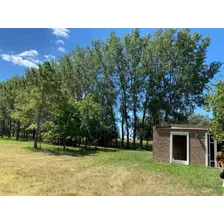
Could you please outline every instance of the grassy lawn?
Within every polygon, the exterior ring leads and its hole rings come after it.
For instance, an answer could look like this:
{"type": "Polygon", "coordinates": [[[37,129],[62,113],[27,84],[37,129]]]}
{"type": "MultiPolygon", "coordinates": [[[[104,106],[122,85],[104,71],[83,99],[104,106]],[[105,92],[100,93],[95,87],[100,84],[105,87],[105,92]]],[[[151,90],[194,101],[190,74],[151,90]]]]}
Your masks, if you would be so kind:
{"type": "Polygon", "coordinates": [[[0,139],[0,195],[93,195],[164,195],[162,196],[175,195],[179,196],[186,195],[221,195],[222,191],[222,181],[219,177],[218,169],[203,167],[202,166],[158,163],[153,162],[152,157],[152,152],[125,150],[121,151],[115,150],[99,150],[93,149],[85,150],[81,148],[71,148],[63,153],[62,148],[43,143],[41,151],[34,151],[32,148],[33,142],[17,142],[12,140],[0,139]]]}

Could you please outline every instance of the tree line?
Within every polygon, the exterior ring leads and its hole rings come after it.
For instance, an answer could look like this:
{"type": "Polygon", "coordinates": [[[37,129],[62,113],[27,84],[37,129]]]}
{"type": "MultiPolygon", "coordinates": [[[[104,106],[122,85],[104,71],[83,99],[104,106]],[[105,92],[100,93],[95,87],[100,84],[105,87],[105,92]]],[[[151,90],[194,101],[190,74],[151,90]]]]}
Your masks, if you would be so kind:
{"type": "Polygon", "coordinates": [[[106,40],[93,40],[91,46],[78,46],[71,52],[53,61],[47,61],[34,68],[26,69],[24,75],[20,76],[16,75],[9,79],[0,83],[0,131],[1,137],[5,136],[28,139],[33,137],[34,143],[34,148],[38,148],[38,141],[48,140],[65,146],[69,144],[77,145],[82,142],[87,146],[88,142],[106,147],[111,140],[121,139],[121,147],[123,147],[126,139],[126,147],[130,146],[130,136],[133,140],[133,147],[136,148],[136,139],[139,138],[141,147],[144,140],[150,140],[152,136],[152,126],[163,121],[177,123],[182,123],[186,122],[196,106],[203,106],[205,102],[203,91],[207,88],[207,84],[219,70],[222,62],[212,62],[208,64],[206,60],[207,49],[210,44],[210,38],[196,32],[192,34],[189,29],[157,29],[155,33],[142,36],[139,29],[133,29],[132,33],[120,37],[112,30],[106,40]]]}

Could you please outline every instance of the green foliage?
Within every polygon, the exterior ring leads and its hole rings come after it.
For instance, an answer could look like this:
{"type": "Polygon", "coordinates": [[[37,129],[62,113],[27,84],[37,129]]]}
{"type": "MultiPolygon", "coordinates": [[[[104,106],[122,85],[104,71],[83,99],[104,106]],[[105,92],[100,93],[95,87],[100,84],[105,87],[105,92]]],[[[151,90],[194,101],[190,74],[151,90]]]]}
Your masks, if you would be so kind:
{"type": "Polygon", "coordinates": [[[222,63],[218,62],[210,63],[209,65],[205,63],[206,54],[206,50],[210,43],[210,38],[203,38],[201,34],[198,33],[190,34],[190,30],[184,29],[178,31],[174,29],[168,29],[166,30],[156,30],[154,37],[147,46],[142,56],[142,61],[144,73],[147,74],[146,78],[146,94],[145,98],[149,107],[153,117],[157,116],[161,111],[165,120],[169,122],[183,122],[193,112],[195,105],[202,106],[204,103],[203,91],[209,81],[218,71],[222,63]]]}
{"type": "Polygon", "coordinates": [[[187,122],[188,124],[203,125],[210,125],[211,121],[208,115],[194,114],[192,114],[192,115],[188,117],[187,122]]]}
{"type": "Polygon", "coordinates": [[[51,128],[53,124],[53,126],[52,130],[50,127],[50,131],[52,131],[53,136],[51,137],[58,138],[66,139],[67,138],[76,139],[81,136],[80,133],[81,120],[79,107],[79,103],[77,102],[69,102],[68,105],[65,106],[63,111],[56,116],[54,122],[50,124],[50,126],[51,128]]]}
{"type": "Polygon", "coordinates": [[[191,33],[189,29],[158,29],[154,35],[149,34],[142,36],[139,29],[134,29],[132,33],[119,37],[112,30],[107,40],[92,40],[92,46],[82,47],[78,46],[71,52],[56,60],[58,61],[45,62],[36,68],[27,69],[23,77],[16,76],[0,84],[0,130],[2,138],[5,134],[9,137],[16,132],[17,140],[22,134],[24,138],[34,137],[34,147],[37,148],[37,144],[40,139],[50,140],[63,139],[65,145],[67,139],[83,139],[105,145],[119,136],[118,123],[121,123],[121,139],[127,138],[127,147],[129,147],[129,137],[133,137],[134,148],[136,136],[141,141],[151,139],[152,133],[152,126],[163,120],[174,123],[202,123],[207,122],[207,118],[198,116],[187,118],[193,113],[195,106],[204,106],[204,98],[203,91],[207,88],[207,84],[219,70],[221,63],[217,62],[205,63],[206,55],[211,39],[198,33],[191,33]]]}
{"type": "Polygon", "coordinates": [[[102,110],[101,105],[95,102],[94,101],[92,95],[87,95],[85,99],[81,102],[80,107],[81,124],[80,128],[82,136],[86,137],[87,138],[91,138],[99,136],[102,126],[103,128],[103,123],[101,122],[101,118],[102,110]]]}
{"type": "Polygon", "coordinates": [[[213,116],[213,118],[211,122],[211,126],[210,130],[214,137],[218,142],[222,142],[224,138],[224,84],[222,81],[218,81],[214,86],[211,86],[210,90],[206,95],[206,103],[207,101],[206,107],[207,111],[208,111],[212,110],[213,116]]]}

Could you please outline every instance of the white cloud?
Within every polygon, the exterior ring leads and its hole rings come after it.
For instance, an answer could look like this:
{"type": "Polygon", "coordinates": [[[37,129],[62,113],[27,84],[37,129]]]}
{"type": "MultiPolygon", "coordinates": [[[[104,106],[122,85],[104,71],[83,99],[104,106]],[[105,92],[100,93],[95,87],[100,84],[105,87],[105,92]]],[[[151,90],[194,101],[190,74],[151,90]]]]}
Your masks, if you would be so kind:
{"type": "Polygon", "coordinates": [[[61,45],[59,44],[64,45],[65,45],[64,41],[60,39],[61,40],[57,40],[55,43],[58,45],[61,45]]]}
{"type": "Polygon", "coordinates": [[[69,34],[70,30],[66,28],[50,28],[53,30],[53,34],[57,36],[57,37],[61,37],[68,38],[69,36],[69,34]]]}
{"type": "Polygon", "coordinates": [[[12,62],[14,64],[27,67],[33,67],[37,68],[38,67],[37,64],[27,59],[23,59],[21,56],[17,55],[12,55],[2,54],[1,56],[3,60],[12,62]]]}
{"type": "Polygon", "coordinates": [[[56,57],[52,55],[48,54],[50,55],[45,55],[44,57],[48,60],[54,60],[56,57]]]}
{"type": "Polygon", "coordinates": [[[38,64],[43,63],[39,60],[35,58],[39,55],[38,51],[34,50],[28,50],[30,51],[25,51],[21,53],[17,54],[1,54],[2,59],[6,61],[11,62],[14,64],[21,66],[28,67],[33,67],[37,68],[38,66],[38,64]]]}
{"type": "Polygon", "coordinates": [[[1,55],[1,56],[3,60],[8,61],[10,61],[10,55],[4,54],[1,55]]]}
{"type": "Polygon", "coordinates": [[[66,52],[64,47],[60,47],[59,46],[58,51],[60,51],[64,53],[66,52]]]}
{"type": "Polygon", "coordinates": [[[36,64],[39,64],[43,62],[37,59],[35,59],[28,57],[30,58],[25,58],[28,60],[36,64]]]}
{"type": "Polygon", "coordinates": [[[35,50],[28,50],[30,51],[25,51],[19,54],[19,56],[24,57],[35,57],[39,55],[39,53],[35,50]]]}

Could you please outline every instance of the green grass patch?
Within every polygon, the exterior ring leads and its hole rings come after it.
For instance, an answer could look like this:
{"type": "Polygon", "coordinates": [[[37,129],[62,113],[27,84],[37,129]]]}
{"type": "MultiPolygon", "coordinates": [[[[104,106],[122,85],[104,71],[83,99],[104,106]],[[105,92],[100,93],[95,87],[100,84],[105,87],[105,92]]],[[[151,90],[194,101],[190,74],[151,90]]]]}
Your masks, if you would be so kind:
{"type": "Polygon", "coordinates": [[[86,149],[81,147],[77,148],[68,147],[66,150],[59,146],[48,144],[42,144],[41,149],[35,150],[32,147],[34,142],[22,142],[14,140],[0,139],[0,195],[165,195],[175,195],[179,196],[184,195],[222,195],[222,181],[219,177],[219,173],[217,169],[194,165],[187,166],[179,164],[157,163],[152,160],[152,152],[145,151],[125,150],[112,150],[92,148],[86,149]]]}

